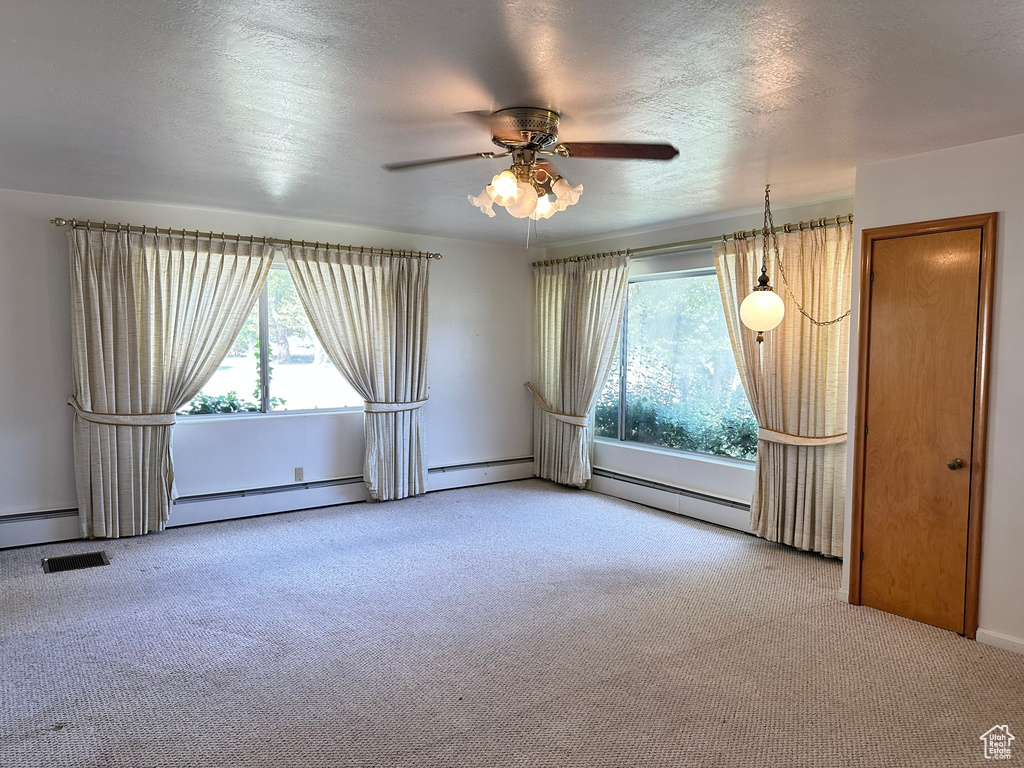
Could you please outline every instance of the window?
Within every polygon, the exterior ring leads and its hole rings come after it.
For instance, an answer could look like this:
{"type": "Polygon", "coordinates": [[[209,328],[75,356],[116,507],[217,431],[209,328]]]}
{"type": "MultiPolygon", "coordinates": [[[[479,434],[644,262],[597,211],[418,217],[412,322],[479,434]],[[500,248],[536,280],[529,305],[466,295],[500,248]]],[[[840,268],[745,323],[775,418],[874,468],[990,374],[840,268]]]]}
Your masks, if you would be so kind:
{"type": "Polygon", "coordinates": [[[597,406],[595,417],[595,435],[630,442],[747,460],[756,458],[757,426],[739,378],[726,327],[717,279],[712,268],[677,273],[649,275],[631,278],[628,293],[626,317],[616,356],[618,363],[610,375],[597,406]]]}
{"type": "Polygon", "coordinates": [[[315,335],[295,290],[290,274],[284,265],[274,264],[258,301],[219,368],[196,397],[179,412],[187,414],[300,411],[362,407],[363,400],[340,374],[326,355],[315,335]],[[265,359],[269,362],[264,376],[262,363],[265,359]]]}

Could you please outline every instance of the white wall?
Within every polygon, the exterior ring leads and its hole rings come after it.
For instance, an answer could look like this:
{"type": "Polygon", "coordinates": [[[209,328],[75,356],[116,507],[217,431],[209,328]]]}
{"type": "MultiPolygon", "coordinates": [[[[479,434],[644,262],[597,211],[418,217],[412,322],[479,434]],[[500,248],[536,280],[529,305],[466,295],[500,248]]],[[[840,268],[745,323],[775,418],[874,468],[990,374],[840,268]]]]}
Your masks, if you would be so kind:
{"type": "MultiPolygon", "coordinates": [[[[755,479],[754,464],[665,450],[624,442],[599,439],[595,443],[594,467],[749,505],[751,500],[755,479]]],[[[618,235],[614,237],[548,249],[548,258],[562,258],[575,255],[666,244],[718,236],[740,230],[759,229],[763,222],[763,211],[744,215],[702,221],[659,231],[618,235]]],[[[593,484],[594,490],[744,531],[750,532],[749,512],[718,504],[597,476],[593,484]]],[[[631,275],[713,266],[710,245],[679,253],[636,259],[631,265],[631,275]]],[[[847,214],[853,210],[853,199],[846,197],[802,207],[773,207],[773,219],[779,224],[847,214]]]]}
{"type": "MultiPolygon", "coordinates": [[[[1024,368],[1024,348],[1019,337],[1024,326],[1024,302],[1020,301],[1024,284],[1024,134],[1011,137],[862,166],[857,170],[855,224],[857,253],[860,248],[860,233],[862,229],[995,211],[999,213],[995,267],[995,284],[987,455],[988,459],[983,520],[978,639],[1024,652],[1024,556],[1024,448],[1024,412],[1020,400],[1024,368]]],[[[851,341],[851,394],[855,391],[857,354],[855,341],[851,341]]],[[[848,492],[846,553],[848,562],[852,492],[848,492]]],[[[854,283],[854,312],[860,287],[854,283]]],[[[844,586],[849,584],[849,570],[844,566],[844,586]]],[[[851,404],[851,432],[855,412],[851,404]]],[[[851,330],[856,333],[857,317],[851,330]]]]}
{"type": "MultiPolygon", "coordinates": [[[[530,374],[531,261],[544,254],[526,248],[443,239],[215,210],[73,198],[0,190],[0,516],[76,507],[71,440],[72,410],[64,404],[71,392],[69,282],[66,229],[52,226],[48,219],[58,217],[113,221],[440,252],[444,258],[431,264],[428,343],[430,400],[426,408],[427,462],[432,467],[532,456],[532,399],[523,386],[530,374]]],[[[276,415],[181,419],[174,433],[177,485],[182,496],[292,484],[294,466],[304,466],[306,482],[356,476],[362,473],[362,417],[360,411],[296,416],[276,415]]],[[[287,494],[291,508],[325,503],[323,493],[287,494]]],[[[524,463],[521,475],[532,475],[532,466],[524,463]]]]}

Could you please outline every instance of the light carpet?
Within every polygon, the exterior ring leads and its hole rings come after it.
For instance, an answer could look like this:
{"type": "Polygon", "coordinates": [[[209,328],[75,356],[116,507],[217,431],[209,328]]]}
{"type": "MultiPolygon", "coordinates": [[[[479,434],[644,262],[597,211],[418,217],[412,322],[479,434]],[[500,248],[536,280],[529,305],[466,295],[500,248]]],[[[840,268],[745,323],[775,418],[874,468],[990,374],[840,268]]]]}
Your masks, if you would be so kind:
{"type": "Polygon", "coordinates": [[[0,552],[1,764],[5,768],[75,768],[427,766],[495,768],[565,766],[958,766],[986,764],[979,735],[998,723],[1019,736],[1010,765],[1024,761],[1024,658],[915,622],[838,602],[840,563],[602,495],[533,480],[445,492],[397,502],[353,505],[191,527],[135,539],[68,543],[0,552]],[[104,548],[110,566],[44,576],[39,558],[104,548]]]}

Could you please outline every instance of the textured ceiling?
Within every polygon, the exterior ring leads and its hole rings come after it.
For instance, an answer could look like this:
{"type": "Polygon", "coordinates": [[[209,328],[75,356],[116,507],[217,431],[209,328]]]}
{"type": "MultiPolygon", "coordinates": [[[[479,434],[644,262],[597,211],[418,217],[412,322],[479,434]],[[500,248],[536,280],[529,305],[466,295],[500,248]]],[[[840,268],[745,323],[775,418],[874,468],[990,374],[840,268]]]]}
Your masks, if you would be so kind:
{"type": "Polygon", "coordinates": [[[562,112],[562,140],[670,141],[681,150],[671,162],[564,159],[558,170],[586,190],[578,205],[538,225],[541,243],[554,244],[626,229],[664,227],[693,217],[758,208],[767,181],[778,204],[820,200],[852,193],[856,164],[1024,132],[1024,4],[1018,0],[763,0],[505,0],[351,0],[209,0],[142,2],[135,0],[5,0],[0,17],[0,187],[60,194],[209,206],[472,239],[523,243],[527,224],[502,212],[489,220],[467,202],[504,165],[502,160],[479,160],[400,173],[382,171],[381,163],[494,149],[485,131],[457,113],[529,104],[562,112]]]}

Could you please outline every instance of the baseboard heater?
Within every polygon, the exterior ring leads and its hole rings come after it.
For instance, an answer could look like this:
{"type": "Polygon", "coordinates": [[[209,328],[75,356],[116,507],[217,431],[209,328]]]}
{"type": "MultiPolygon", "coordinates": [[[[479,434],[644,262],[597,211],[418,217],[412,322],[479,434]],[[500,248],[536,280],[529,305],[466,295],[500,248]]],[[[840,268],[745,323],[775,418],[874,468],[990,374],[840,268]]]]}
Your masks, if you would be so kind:
{"type": "Polygon", "coordinates": [[[740,510],[749,511],[750,504],[662,483],[594,467],[592,472],[593,476],[601,477],[683,496],[740,510]]]}
{"type": "Polygon", "coordinates": [[[78,508],[71,509],[67,509],[18,513],[0,516],[0,524],[13,523],[19,523],[67,517],[78,517],[78,508]]]}
{"type": "Polygon", "coordinates": [[[350,477],[263,487],[245,490],[181,496],[174,501],[175,504],[183,504],[212,501],[244,497],[315,489],[360,483],[364,482],[362,475],[350,477]]]}
{"type": "Polygon", "coordinates": [[[532,463],[534,460],[533,456],[525,457],[458,464],[428,468],[428,474],[435,474],[456,471],[470,470],[512,465],[526,463],[532,463]]]}
{"type": "MultiPolygon", "coordinates": [[[[180,496],[175,500],[174,504],[185,504],[212,501],[258,495],[280,493],[362,483],[363,476],[350,477],[264,487],[234,491],[180,496]]],[[[428,473],[432,474],[495,467],[533,462],[533,456],[440,466],[428,468],[428,473]]],[[[75,517],[79,514],[77,508],[68,509],[18,513],[7,515],[0,515],[0,524],[68,517],[75,517]]]]}
{"type": "MultiPolygon", "coordinates": [[[[363,476],[350,476],[350,477],[263,487],[236,491],[192,495],[178,497],[174,503],[183,504],[212,501],[251,496],[289,492],[363,483],[363,476]]],[[[428,474],[494,467],[534,461],[532,457],[485,461],[428,468],[428,474]]]]}

